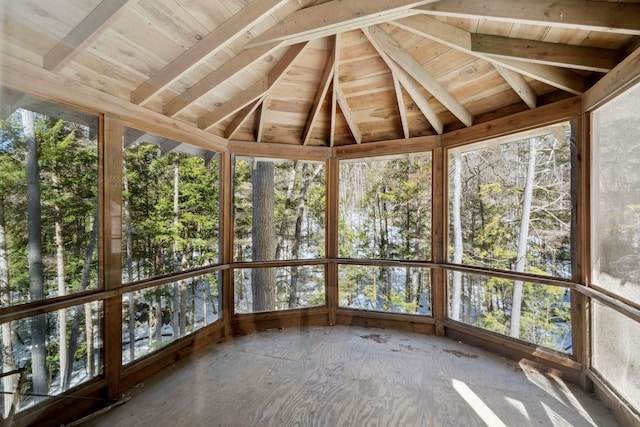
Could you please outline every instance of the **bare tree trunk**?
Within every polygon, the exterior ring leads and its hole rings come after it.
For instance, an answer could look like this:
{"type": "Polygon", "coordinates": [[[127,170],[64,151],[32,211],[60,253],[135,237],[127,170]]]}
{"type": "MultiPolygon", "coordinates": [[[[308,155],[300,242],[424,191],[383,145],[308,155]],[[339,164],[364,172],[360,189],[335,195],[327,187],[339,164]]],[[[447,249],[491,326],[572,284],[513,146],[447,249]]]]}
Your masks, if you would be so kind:
{"type": "MultiPolygon", "coordinates": [[[[287,192],[285,202],[285,206],[280,225],[280,231],[278,241],[276,247],[275,259],[280,259],[284,248],[284,242],[286,233],[289,223],[289,217],[290,205],[292,204],[293,192],[295,185],[299,162],[295,162],[290,174],[287,188],[287,192]]],[[[304,176],[304,169],[302,173],[304,176]]],[[[306,166],[306,163],[303,168],[306,166]]]]}
{"type": "MultiPolygon", "coordinates": [[[[86,251],[82,274],[79,289],[79,293],[87,289],[90,279],[90,274],[93,255],[97,239],[98,229],[97,213],[93,220],[93,224],[89,242],[86,251]]],[[[82,314],[83,306],[76,306],[74,310],[73,320],[69,342],[69,346],[67,366],[73,366],[74,357],[79,336],[80,325],[82,314]]],[[[62,378],[63,386],[64,389],[68,388],[71,380],[71,373],[72,369],[69,369],[66,376],[62,378]]],[[[89,340],[87,335],[87,364],[89,361],[89,351],[93,344],[93,339],[89,340]]],[[[85,319],[85,326],[88,331],[91,322],[91,318],[85,319]]],[[[92,367],[87,366],[87,373],[92,376],[92,367]]],[[[90,304],[84,304],[84,309],[86,313],[86,307],[90,304]]]]}
{"type": "MultiPolygon", "coordinates": [[[[463,246],[461,220],[461,189],[462,185],[461,180],[461,170],[462,166],[460,153],[454,151],[453,156],[453,205],[452,209],[454,232],[454,243],[453,264],[462,264],[463,246]]],[[[453,271],[452,295],[451,312],[450,316],[453,320],[460,321],[460,310],[462,295],[462,274],[458,271],[453,271]]]]}
{"type": "MultiPolygon", "coordinates": [[[[7,308],[11,303],[11,291],[10,282],[9,265],[5,224],[5,210],[3,197],[0,194],[0,305],[7,308]]],[[[14,371],[16,369],[14,353],[13,326],[12,322],[6,322],[2,324],[1,332],[2,334],[2,373],[14,371]]],[[[13,394],[16,389],[18,381],[17,375],[8,375],[2,378],[3,391],[9,394],[4,395],[3,415],[5,418],[9,415],[13,401],[13,394]]]]}
{"type": "MultiPolygon", "coordinates": [[[[56,217],[55,220],[56,260],[57,272],[58,296],[62,296],[66,295],[65,277],[64,248],[63,228],[62,225],[63,215],[61,207],[56,202],[54,209],[56,217]]],[[[59,355],[61,392],[66,389],[63,379],[67,377],[69,368],[68,361],[68,345],[66,325],[67,322],[66,309],[59,309],[58,314],[59,355]]],[[[57,175],[54,172],[52,179],[53,184],[57,186],[59,182],[57,175]]]]}
{"type": "Polygon", "coordinates": [[[93,322],[93,317],[90,303],[84,304],[85,320],[86,349],[86,368],[87,374],[89,378],[93,378],[96,374],[95,370],[94,345],[93,322]]]}
{"type": "Polygon", "coordinates": [[[156,320],[155,327],[155,337],[156,343],[160,343],[162,340],[162,334],[163,320],[161,302],[161,296],[157,289],[155,295],[155,322],[156,320]]]}
{"type": "MultiPolygon", "coordinates": [[[[275,254],[274,235],[275,228],[274,219],[274,180],[275,170],[273,162],[263,161],[256,161],[252,172],[253,194],[252,248],[252,261],[272,260],[275,254]]],[[[251,272],[251,276],[253,303],[253,311],[270,311],[276,309],[275,286],[275,270],[271,268],[253,268],[251,272]]]]}
{"type": "MultiPolygon", "coordinates": [[[[305,163],[302,168],[301,176],[302,182],[297,207],[297,214],[293,239],[292,248],[292,259],[299,259],[300,243],[302,236],[302,224],[306,204],[308,189],[310,185],[315,179],[322,169],[323,165],[318,165],[311,175],[307,177],[307,163],[305,163]]],[[[299,271],[295,266],[291,268],[291,281],[289,301],[289,307],[294,308],[298,305],[297,288],[298,287],[299,271]]]]}
{"type": "MultiPolygon", "coordinates": [[[[527,241],[530,223],[530,218],[533,190],[535,175],[536,149],[535,144],[537,139],[529,138],[529,158],[522,205],[522,211],[516,259],[515,271],[524,273],[526,262],[527,241]]],[[[514,281],[512,309],[511,313],[510,334],[511,337],[519,338],[520,334],[520,322],[521,308],[523,293],[523,281],[514,281]]]]}
{"type": "MultiPolygon", "coordinates": [[[[27,208],[28,240],[28,262],[31,301],[44,299],[44,289],[41,234],[41,196],[37,145],[35,138],[35,113],[22,109],[21,113],[26,149],[27,208]]],[[[31,324],[32,370],[33,394],[48,394],[48,378],[46,366],[46,316],[42,314],[33,317],[31,324]]]]}
{"type": "MultiPolygon", "coordinates": [[[[180,323],[179,319],[181,315],[184,316],[184,314],[180,312],[180,285],[178,282],[174,282],[173,287],[173,292],[171,318],[171,324],[174,338],[181,336],[180,331],[180,323]]],[[[177,158],[174,163],[174,174],[173,197],[173,217],[174,233],[177,233],[180,218],[179,215],[179,164],[177,158]]],[[[173,247],[172,248],[174,265],[177,266],[179,261],[178,258],[178,242],[177,235],[174,235],[173,247]]]]}
{"type": "MultiPolygon", "coordinates": [[[[129,200],[128,196],[123,198],[123,215],[125,238],[126,264],[127,278],[129,283],[133,282],[133,249],[132,236],[131,213],[129,200]]],[[[128,293],[129,313],[128,329],[129,339],[129,360],[133,361],[135,358],[135,303],[134,292],[128,293]]],[[[125,194],[129,195],[129,184],[127,172],[127,163],[125,159],[123,162],[123,169],[122,173],[123,187],[125,194]]],[[[126,160],[126,151],[123,156],[126,160]]]]}

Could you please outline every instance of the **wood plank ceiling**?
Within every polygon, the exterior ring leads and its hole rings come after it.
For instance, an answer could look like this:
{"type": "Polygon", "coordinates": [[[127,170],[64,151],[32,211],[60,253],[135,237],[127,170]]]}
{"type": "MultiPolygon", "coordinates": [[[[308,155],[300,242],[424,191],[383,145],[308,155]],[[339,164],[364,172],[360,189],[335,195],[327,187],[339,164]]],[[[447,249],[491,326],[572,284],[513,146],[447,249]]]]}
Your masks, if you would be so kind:
{"type": "Polygon", "coordinates": [[[3,0],[0,6],[2,17],[1,56],[12,57],[207,131],[219,138],[265,143],[321,146],[339,146],[439,134],[581,94],[640,46],[640,1],[544,0],[426,0],[49,0],[45,1],[3,0]]]}

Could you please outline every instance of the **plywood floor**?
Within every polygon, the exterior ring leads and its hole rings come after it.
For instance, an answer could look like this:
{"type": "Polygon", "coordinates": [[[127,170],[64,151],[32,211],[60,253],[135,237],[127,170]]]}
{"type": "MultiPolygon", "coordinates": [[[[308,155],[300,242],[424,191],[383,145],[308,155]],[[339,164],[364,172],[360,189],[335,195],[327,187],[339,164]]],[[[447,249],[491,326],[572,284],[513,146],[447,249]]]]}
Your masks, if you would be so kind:
{"type": "Polygon", "coordinates": [[[441,426],[616,426],[616,422],[601,402],[558,378],[450,339],[394,331],[356,327],[333,326],[267,331],[230,340],[181,362],[130,391],[131,400],[105,414],[86,422],[85,426],[441,426]]]}

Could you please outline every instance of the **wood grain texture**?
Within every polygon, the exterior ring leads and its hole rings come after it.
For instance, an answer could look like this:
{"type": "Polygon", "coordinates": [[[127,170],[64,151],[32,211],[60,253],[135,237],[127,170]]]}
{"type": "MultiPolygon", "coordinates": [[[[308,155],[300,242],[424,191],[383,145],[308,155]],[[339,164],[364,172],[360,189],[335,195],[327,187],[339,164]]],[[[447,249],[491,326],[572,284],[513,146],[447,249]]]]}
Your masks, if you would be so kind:
{"type": "Polygon", "coordinates": [[[538,370],[530,364],[512,362],[454,340],[412,333],[360,327],[333,326],[266,331],[233,339],[202,351],[134,389],[129,402],[87,423],[86,427],[119,425],[138,426],[154,425],[315,426],[443,426],[448,425],[485,426],[489,419],[508,425],[548,425],[560,422],[564,425],[616,426],[615,422],[605,407],[575,386],[550,373],[538,370]]]}

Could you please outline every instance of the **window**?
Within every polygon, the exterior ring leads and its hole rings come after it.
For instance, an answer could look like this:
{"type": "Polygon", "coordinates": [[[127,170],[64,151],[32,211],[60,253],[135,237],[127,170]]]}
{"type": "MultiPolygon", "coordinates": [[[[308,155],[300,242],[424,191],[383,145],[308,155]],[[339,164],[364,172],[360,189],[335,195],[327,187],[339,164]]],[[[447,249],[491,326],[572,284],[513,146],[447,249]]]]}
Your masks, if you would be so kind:
{"type": "Polygon", "coordinates": [[[325,270],[324,265],[318,266],[293,266],[273,268],[244,268],[235,270],[234,285],[235,313],[246,313],[304,308],[325,305],[325,270]]]}
{"type": "Polygon", "coordinates": [[[594,369],[608,381],[616,391],[622,395],[634,408],[640,408],[640,366],[638,352],[638,344],[640,340],[640,323],[594,300],[592,306],[592,318],[591,327],[593,336],[592,340],[593,344],[592,364],[594,369]]]}
{"type": "Polygon", "coordinates": [[[0,277],[2,306],[6,306],[98,288],[98,164],[97,117],[24,95],[15,95],[21,106],[0,123],[0,277]]]}
{"type": "Polygon", "coordinates": [[[523,134],[449,150],[449,261],[453,263],[571,278],[571,158],[570,127],[567,122],[523,134]]]}
{"type": "MultiPolygon", "coordinates": [[[[592,284],[635,308],[640,307],[640,195],[638,191],[640,184],[640,86],[636,86],[594,112],[592,137],[591,226],[592,243],[591,248],[592,284]]],[[[594,300],[591,311],[592,351],[592,365],[605,381],[635,408],[640,408],[640,355],[637,351],[640,338],[640,323],[633,319],[594,300]]]]}
{"type": "Polygon", "coordinates": [[[313,259],[324,257],[325,249],[325,163],[283,160],[270,160],[254,158],[237,158],[235,162],[234,193],[234,261],[251,261],[313,259]]]}
{"type": "Polygon", "coordinates": [[[339,307],[395,313],[431,315],[431,296],[430,272],[428,268],[414,267],[366,265],[366,260],[430,261],[431,255],[431,200],[432,160],[430,152],[398,156],[340,161],[339,226],[339,257],[364,260],[361,265],[347,264],[339,265],[339,307]]]}
{"type": "Polygon", "coordinates": [[[640,155],[640,85],[602,107],[593,114],[593,147],[592,198],[592,279],[593,283],[628,300],[640,304],[640,191],[640,155]]]}
{"type": "Polygon", "coordinates": [[[427,153],[380,159],[370,159],[340,162],[339,227],[339,254],[341,258],[410,260],[429,260],[431,256],[431,154],[427,153]]]}
{"type": "Polygon", "coordinates": [[[216,321],[220,316],[218,273],[210,273],[172,282],[166,284],[128,293],[123,295],[122,336],[123,349],[122,358],[123,364],[131,362],[169,344],[175,340],[187,335],[216,321]]]}
{"type": "MultiPolygon", "coordinates": [[[[0,306],[6,307],[31,301],[44,303],[45,299],[55,300],[68,295],[99,288],[98,273],[98,172],[99,168],[98,131],[98,117],[6,89],[1,89],[3,115],[0,121],[0,306]]],[[[18,319],[1,324],[2,368],[3,376],[0,382],[0,389],[4,394],[2,401],[2,415],[7,416],[16,394],[19,411],[43,400],[49,395],[56,395],[100,375],[102,371],[101,340],[102,303],[94,302],[33,315],[28,312],[18,319]]]]}
{"type": "Polygon", "coordinates": [[[217,154],[213,153],[130,128],[125,128],[124,135],[123,196],[123,243],[122,258],[123,282],[128,283],[162,275],[219,263],[219,170],[217,154]]]}
{"type": "Polygon", "coordinates": [[[449,290],[449,316],[453,319],[475,327],[523,340],[527,342],[571,355],[572,348],[570,291],[566,288],[511,280],[483,275],[449,272],[448,276],[449,290]],[[521,294],[521,307],[518,317],[514,317],[514,290],[519,286],[521,294]],[[460,287],[457,293],[454,288],[455,274],[460,275],[460,287]]]}
{"type": "MultiPolygon", "coordinates": [[[[449,150],[449,262],[484,268],[567,278],[572,276],[572,262],[571,155],[570,123],[566,122],[514,135],[449,150]]],[[[491,276],[450,271],[448,275],[448,317],[453,320],[568,354],[572,352],[571,329],[570,292],[565,288],[491,276]]]]}
{"type": "Polygon", "coordinates": [[[339,265],[339,307],[384,312],[423,315],[431,316],[431,272],[429,268],[413,267],[401,267],[350,265],[339,265]]]}

